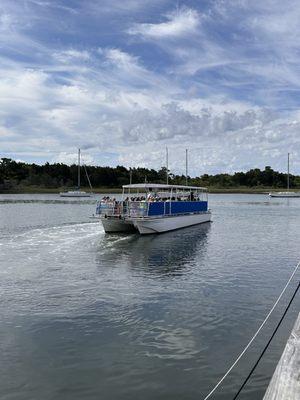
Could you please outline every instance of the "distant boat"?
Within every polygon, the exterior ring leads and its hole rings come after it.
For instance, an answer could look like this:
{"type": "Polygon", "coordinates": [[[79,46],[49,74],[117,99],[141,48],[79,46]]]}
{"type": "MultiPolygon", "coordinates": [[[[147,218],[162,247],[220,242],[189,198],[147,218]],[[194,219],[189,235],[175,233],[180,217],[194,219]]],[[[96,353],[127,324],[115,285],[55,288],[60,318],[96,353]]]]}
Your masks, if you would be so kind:
{"type": "Polygon", "coordinates": [[[300,192],[298,192],[290,191],[289,184],[289,159],[290,153],[288,153],[288,160],[287,179],[287,191],[277,192],[270,192],[269,195],[270,197],[283,198],[299,198],[300,196],[300,192]]]}
{"type": "Polygon", "coordinates": [[[284,198],[300,198],[300,192],[293,192],[287,191],[289,192],[275,192],[269,193],[270,198],[271,197],[284,198]]]}
{"type": "MultiPolygon", "coordinates": [[[[90,197],[94,194],[92,192],[88,192],[80,190],[80,160],[81,156],[80,149],[78,149],[78,182],[77,189],[75,190],[64,192],[60,192],[60,197],[70,197],[72,198],[77,197],[75,198],[82,197],[90,197]]],[[[92,189],[88,174],[87,173],[86,168],[85,170],[86,174],[89,184],[90,188],[92,189]]]]}

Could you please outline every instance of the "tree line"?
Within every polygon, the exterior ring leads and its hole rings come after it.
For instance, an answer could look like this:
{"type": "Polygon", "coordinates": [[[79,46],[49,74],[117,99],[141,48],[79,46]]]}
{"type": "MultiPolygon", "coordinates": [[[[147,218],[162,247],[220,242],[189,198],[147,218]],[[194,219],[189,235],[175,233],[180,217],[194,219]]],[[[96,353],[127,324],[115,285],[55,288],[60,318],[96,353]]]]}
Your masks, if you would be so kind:
{"type": "MultiPolygon", "coordinates": [[[[9,158],[0,158],[0,189],[2,190],[20,187],[33,186],[44,188],[76,187],[78,167],[74,164],[69,166],[62,163],[53,163],[51,164],[47,162],[43,165],[25,163],[16,161],[9,158]]],[[[189,185],[223,188],[250,187],[262,187],[285,188],[287,184],[287,178],[286,174],[273,170],[270,166],[266,166],[263,171],[257,168],[244,172],[237,172],[233,174],[224,173],[213,175],[206,174],[196,177],[188,177],[187,181],[189,185]]],[[[95,187],[118,188],[130,182],[130,174],[132,183],[139,183],[143,182],[156,183],[166,183],[167,169],[164,167],[157,171],[153,169],[141,168],[132,168],[131,170],[122,166],[111,167],[105,166],[95,166],[89,165],[85,167],[81,167],[82,186],[88,186],[86,175],[86,171],[94,188],[95,187]]],[[[185,184],[186,180],[186,176],[169,173],[169,184],[185,184]]],[[[300,176],[290,175],[290,188],[300,187],[300,176]]]]}

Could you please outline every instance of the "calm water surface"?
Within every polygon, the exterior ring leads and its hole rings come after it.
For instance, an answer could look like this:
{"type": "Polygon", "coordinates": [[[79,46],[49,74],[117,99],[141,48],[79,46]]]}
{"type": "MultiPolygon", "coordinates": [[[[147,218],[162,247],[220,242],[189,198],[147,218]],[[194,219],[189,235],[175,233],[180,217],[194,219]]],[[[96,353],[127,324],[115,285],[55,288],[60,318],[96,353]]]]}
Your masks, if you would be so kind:
{"type": "MultiPolygon", "coordinates": [[[[166,400],[201,399],[206,395],[244,347],[268,312],[300,258],[300,199],[271,199],[263,195],[210,195],[210,206],[213,212],[213,223],[155,236],[141,237],[137,235],[105,235],[101,226],[89,218],[96,208],[93,200],[63,201],[55,195],[0,195],[0,400],[42,400],[95,399],[108,400],[162,399],[166,400]]],[[[240,398],[254,400],[262,397],[299,310],[300,302],[298,296],[273,343],[240,398]]],[[[228,400],[232,398],[269,336],[299,278],[299,273],[289,291],[255,344],[213,398],[228,400]]]]}

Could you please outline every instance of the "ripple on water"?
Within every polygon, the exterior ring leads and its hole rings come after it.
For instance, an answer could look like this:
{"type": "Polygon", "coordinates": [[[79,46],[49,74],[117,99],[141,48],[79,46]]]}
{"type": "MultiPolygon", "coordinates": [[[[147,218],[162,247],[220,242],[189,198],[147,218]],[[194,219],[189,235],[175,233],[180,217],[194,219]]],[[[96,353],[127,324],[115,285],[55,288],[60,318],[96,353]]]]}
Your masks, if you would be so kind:
{"type": "MultiPolygon", "coordinates": [[[[0,397],[4,399],[54,398],[58,400],[67,398],[140,399],[149,400],[155,398],[190,399],[199,398],[210,390],[252,336],[282,288],[299,257],[300,225],[300,205],[275,203],[258,196],[237,195],[221,196],[210,196],[214,222],[210,225],[194,227],[156,236],[141,237],[137,235],[105,235],[100,223],[90,223],[88,217],[94,212],[92,204],[14,203],[1,204],[0,211],[0,307],[1,323],[0,327],[2,362],[0,366],[0,397]]],[[[262,365],[247,387],[243,397],[253,400],[260,398],[268,380],[299,306],[299,300],[287,320],[286,325],[262,365]]],[[[248,356],[225,384],[221,397],[230,399],[258,353],[282,309],[283,304],[248,356]]]]}

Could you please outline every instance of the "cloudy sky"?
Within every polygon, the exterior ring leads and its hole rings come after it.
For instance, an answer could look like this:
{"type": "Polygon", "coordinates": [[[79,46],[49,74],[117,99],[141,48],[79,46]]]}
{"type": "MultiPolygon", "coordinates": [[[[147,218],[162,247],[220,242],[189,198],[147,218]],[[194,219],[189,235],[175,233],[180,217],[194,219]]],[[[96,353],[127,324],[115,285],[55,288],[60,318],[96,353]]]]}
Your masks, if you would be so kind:
{"type": "Polygon", "coordinates": [[[82,148],[86,162],[103,165],[147,166],[158,169],[165,163],[165,147],[168,146],[171,171],[184,172],[185,148],[189,149],[190,175],[206,173],[230,172],[268,165],[280,170],[286,170],[287,151],[291,153],[291,171],[300,174],[300,3],[296,0],[110,0],[0,0],[0,157],[10,157],[18,160],[39,162],[50,161],[73,162],[78,147],[82,148]]]}

